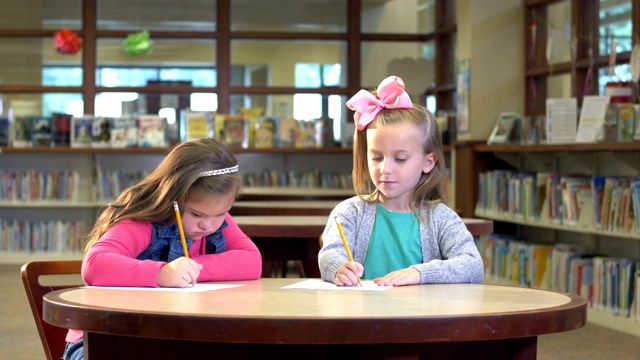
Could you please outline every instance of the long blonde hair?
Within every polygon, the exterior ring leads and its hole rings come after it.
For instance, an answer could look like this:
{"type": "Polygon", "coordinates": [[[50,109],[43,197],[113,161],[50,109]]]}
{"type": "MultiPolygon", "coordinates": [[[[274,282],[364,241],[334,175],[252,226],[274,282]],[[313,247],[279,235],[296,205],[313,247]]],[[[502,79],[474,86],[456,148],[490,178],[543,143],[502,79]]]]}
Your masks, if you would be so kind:
{"type": "MultiPolygon", "coordinates": [[[[391,126],[408,122],[421,134],[424,154],[435,153],[435,167],[428,173],[423,173],[411,197],[410,206],[412,212],[432,202],[444,202],[444,181],[445,169],[444,156],[441,137],[435,117],[424,107],[414,104],[412,109],[382,109],[368,126],[379,128],[386,126],[391,126]]],[[[370,179],[367,157],[367,151],[366,128],[362,130],[355,129],[353,153],[353,184],[355,193],[365,200],[370,201],[376,201],[378,197],[378,192],[373,186],[370,179]]]]}
{"type": "Polygon", "coordinates": [[[174,201],[178,201],[181,209],[191,194],[200,193],[211,195],[232,195],[237,197],[242,190],[242,178],[239,172],[210,176],[199,176],[203,172],[232,167],[237,165],[237,160],[231,151],[222,143],[218,140],[210,138],[204,138],[184,142],[174,147],[153,172],[137,184],[130,187],[123,191],[115,201],[109,204],[99,216],[91,231],[87,236],[86,251],[99,240],[101,236],[115,224],[121,220],[128,219],[171,225],[175,223],[174,201]]]}

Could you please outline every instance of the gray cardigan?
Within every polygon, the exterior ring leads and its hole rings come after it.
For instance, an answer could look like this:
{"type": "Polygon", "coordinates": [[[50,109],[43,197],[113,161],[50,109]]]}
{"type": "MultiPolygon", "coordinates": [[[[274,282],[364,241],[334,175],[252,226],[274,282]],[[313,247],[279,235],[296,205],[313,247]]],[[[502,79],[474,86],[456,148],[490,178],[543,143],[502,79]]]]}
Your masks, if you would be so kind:
{"type": "MultiPolygon", "coordinates": [[[[471,234],[462,220],[454,211],[441,202],[421,209],[420,236],[422,247],[423,263],[411,265],[421,273],[421,284],[432,283],[479,283],[483,282],[484,270],[482,259],[471,234]]],[[[339,267],[348,260],[334,217],[340,222],[355,262],[364,263],[376,215],[376,202],[368,203],[356,196],[339,203],[332,211],[328,222],[322,235],[323,247],[320,251],[318,260],[322,278],[332,283],[339,267]]]]}

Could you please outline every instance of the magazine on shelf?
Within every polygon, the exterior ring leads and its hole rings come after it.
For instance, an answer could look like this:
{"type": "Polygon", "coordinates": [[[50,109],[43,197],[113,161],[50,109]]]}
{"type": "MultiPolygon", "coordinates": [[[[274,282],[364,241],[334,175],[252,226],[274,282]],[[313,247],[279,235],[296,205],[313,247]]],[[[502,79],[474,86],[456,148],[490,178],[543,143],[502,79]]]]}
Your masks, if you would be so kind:
{"type": "Polygon", "coordinates": [[[576,98],[552,98],[546,100],[546,120],[545,125],[546,143],[551,144],[561,144],[572,143],[576,141],[577,107],[577,102],[576,98]]]}
{"type": "Polygon", "coordinates": [[[510,141],[512,132],[518,115],[514,112],[502,112],[499,116],[495,126],[487,142],[488,145],[499,144],[504,144],[510,141]]]}
{"type": "Polygon", "coordinates": [[[277,141],[276,135],[278,134],[278,127],[279,119],[275,117],[262,117],[256,124],[254,147],[257,148],[275,148],[277,141]]]}
{"type": "Polygon", "coordinates": [[[111,118],[107,117],[98,117],[94,119],[92,130],[92,139],[91,146],[95,148],[103,148],[110,147],[111,143],[111,118]]]}
{"type": "Polygon", "coordinates": [[[635,125],[636,119],[635,105],[631,103],[619,103],[618,106],[618,126],[617,141],[622,142],[628,142],[634,140],[635,125]]]}
{"type": "Polygon", "coordinates": [[[71,147],[83,148],[84,147],[91,147],[92,140],[92,136],[94,117],[93,115],[85,115],[81,117],[72,117],[71,138],[71,147]]]}
{"type": "Polygon", "coordinates": [[[257,134],[256,133],[258,129],[257,125],[260,120],[265,114],[265,109],[260,107],[244,108],[241,107],[239,110],[240,115],[244,116],[247,122],[247,137],[248,147],[255,147],[256,139],[257,134]]]}
{"type": "Polygon", "coordinates": [[[298,121],[292,117],[280,117],[279,134],[279,142],[280,147],[286,148],[290,147],[294,147],[295,143],[295,133],[298,125],[298,121]]]}
{"type": "Polygon", "coordinates": [[[30,118],[30,135],[33,148],[34,147],[50,147],[52,138],[51,118],[42,116],[36,116],[30,118]]]}
{"type": "Polygon", "coordinates": [[[243,115],[219,114],[222,118],[222,132],[225,143],[231,148],[248,148],[248,125],[247,118],[243,115]]]}
{"type": "Polygon", "coordinates": [[[167,123],[166,119],[157,115],[140,115],[138,118],[138,146],[143,147],[167,147],[168,143],[166,139],[166,127],[167,123]]]}
{"type": "Polygon", "coordinates": [[[112,118],[110,142],[111,147],[115,148],[136,147],[138,139],[137,138],[138,127],[137,122],[137,118],[133,116],[124,116],[112,118]]]}
{"type": "MultiPolygon", "coordinates": [[[[583,102],[580,114],[580,118],[575,139],[575,142],[582,143],[594,143],[599,140],[603,127],[606,125],[605,120],[605,115],[609,106],[609,96],[585,96],[583,102]]],[[[611,122],[617,126],[617,119],[611,122]]],[[[617,136],[617,131],[611,132],[617,136]]]]}
{"type": "Polygon", "coordinates": [[[8,118],[4,117],[0,117],[0,146],[8,146],[10,142],[10,123],[8,118]]]}
{"type": "Polygon", "coordinates": [[[71,123],[72,115],[63,113],[53,113],[51,117],[52,121],[52,146],[70,146],[71,138],[71,123]]]}
{"type": "Polygon", "coordinates": [[[185,141],[201,138],[208,138],[212,137],[214,133],[213,125],[213,113],[202,111],[193,111],[189,109],[185,109],[181,111],[181,119],[182,127],[184,130],[184,134],[180,137],[185,141]]]}

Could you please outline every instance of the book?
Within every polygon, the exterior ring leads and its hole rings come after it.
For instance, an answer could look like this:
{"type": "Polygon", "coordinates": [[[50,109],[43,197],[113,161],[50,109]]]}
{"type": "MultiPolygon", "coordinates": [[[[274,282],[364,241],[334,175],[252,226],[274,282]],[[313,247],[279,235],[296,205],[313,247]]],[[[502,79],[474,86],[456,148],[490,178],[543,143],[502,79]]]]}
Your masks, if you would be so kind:
{"type": "Polygon", "coordinates": [[[278,125],[278,118],[272,117],[262,117],[256,124],[254,148],[271,148],[275,147],[277,140],[276,138],[278,125]]]}
{"type": "Polygon", "coordinates": [[[545,129],[546,143],[552,144],[571,143],[576,142],[577,108],[577,98],[546,98],[546,108],[545,129]]]}
{"type": "Polygon", "coordinates": [[[495,126],[487,142],[488,145],[495,144],[504,144],[510,142],[514,126],[517,116],[517,114],[513,112],[502,112],[499,116],[495,126]]]}
{"type": "Polygon", "coordinates": [[[248,148],[248,131],[247,127],[248,123],[246,117],[243,115],[222,114],[223,119],[222,126],[224,141],[230,148],[248,148]]]}
{"type": "Polygon", "coordinates": [[[213,124],[213,117],[211,112],[197,111],[193,111],[186,109],[181,112],[181,122],[183,125],[184,133],[181,137],[182,141],[186,141],[201,138],[208,138],[212,137],[214,133],[213,124]]]}
{"type": "Polygon", "coordinates": [[[317,141],[321,143],[321,147],[329,148],[337,146],[334,138],[334,125],[333,118],[327,117],[316,119],[315,118],[316,136],[317,141]]]}
{"type": "Polygon", "coordinates": [[[167,147],[168,143],[166,139],[166,119],[157,115],[140,115],[138,118],[138,146],[143,147],[167,147]]]}
{"type": "Polygon", "coordinates": [[[618,131],[618,123],[619,107],[617,103],[611,103],[607,105],[607,106],[602,124],[601,134],[598,135],[597,140],[601,142],[613,142],[617,141],[618,131]]]}
{"type": "Polygon", "coordinates": [[[635,122],[636,120],[634,104],[630,103],[619,103],[618,108],[617,141],[624,142],[633,141],[634,139],[635,122]]]}
{"type": "Polygon", "coordinates": [[[111,143],[111,118],[107,117],[95,117],[92,127],[92,136],[91,147],[98,148],[102,148],[109,147],[111,143]]]}
{"type": "Polygon", "coordinates": [[[247,121],[247,126],[248,132],[247,136],[248,140],[248,147],[255,147],[256,138],[257,134],[256,133],[258,128],[257,125],[260,120],[265,114],[265,109],[259,107],[245,108],[241,107],[238,112],[245,117],[247,121]]]}
{"type": "Polygon", "coordinates": [[[30,135],[30,118],[25,116],[18,116],[14,118],[13,125],[13,139],[11,145],[14,147],[31,147],[32,145],[30,135]]]}
{"type": "Polygon", "coordinates": [[[92,136],[94,117],[93,115],[85,115],[81,117],[72,117],[71,138],[71,147],[83,148],[84,147],[91,147],[92,140],[92,136]]]}
{"type": "Polygon", "coordinates": [[[51,118],[42,116],[37,116],[33,117],[30,117],[30,135],[33,148],[34,147],[47,147],[51,146],[52,137],[51,118]]]}
{"type": "Polygon", "coordinates": [[[633,105],[635,117],[635,128],[633,138],[636,142],[640,140],[640,119],[637,118],[640,116],[640,106],[639,104],[635,104],[633,105]]]}
{"type": "Polygon", "coordinates": [[[342,124],[341,138],[342,142],[342,147],[345,148],[351,148],[353,147],[355,132],[356,127],[354,122],[346,122],[342,124]]]}
{"type": "Polygon", "coordinates": [[[295,133],[298,125],[296,119],[292,117],[284,117],[280,119],[279,140],[279,146],[285,148],[290,147],[294,147],[295,143],[295,133]]]}
{"type": "Polygon", "coordinates": [[[9,145],[10,133],[10,123],[8,118],[4,117],[0,117],[0,146],[7,146],[9,145]]]}
{"type": "Polygon", "coordinates": [[[70,146],[71,136],[71,121],[72,115],[63,113],[53,113],[51,117],[52,123],[52,146],[70,146]]]}
{"type": "Polygon", "coordinates": [[[316,121],[299,121],[294,134],[295,146],[297,148],[318,148],[322,146],[322,144],[318,137],[316,125],[316,121]]]}
{"type": "Polygon", "coordinates": [[[114,148],[136,147],[138,140],[137,136],[138,128],[136,116],[124,116],[112,118],[110,142],[110,146],[114,148]]]}

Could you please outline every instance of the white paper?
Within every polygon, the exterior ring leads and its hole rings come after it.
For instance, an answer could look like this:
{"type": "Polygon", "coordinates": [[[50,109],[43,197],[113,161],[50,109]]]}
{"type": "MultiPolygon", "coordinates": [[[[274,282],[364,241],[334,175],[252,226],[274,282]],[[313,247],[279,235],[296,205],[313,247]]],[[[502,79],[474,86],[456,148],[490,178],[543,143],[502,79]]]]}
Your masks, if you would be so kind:
{"type": "Polygon", "coordinates": [[[566,143],[572,143],[576,141],[577,108],[577,103],[576,98],[559,98],[555,99],[547,99],[546,104],[547,120],[546,124],[547,130],[547,143],[551,144],[566,143]]]}
{"type": "Polygon", "coordinates": [[[178,288],[160,287],[156,288],[150,287],[117,287],[95,286],[85,286],[85,288],[109,289],[118,290],[134,290],[153,291],[176,292],[200,292],[224,289],[242,286],[244,286],[240,284],[194,284],[194,287],[190,286],[183,288],[178,288]]]}
{"type": "Polygon", "coordinates": [[[388,289],[393,286],[379,286],[370,280],[365,280],[361,281],[361,286],[338,286],[332,283],[328,282],[318,279],[309,279],[290,285],[282,287],[285,289],[305,289],[328,290],[341,290],[364,291],[383,291],[388,289]]]}
{"type": "Polygon", "coordinates": [[[577,133],[575,141],[581,143],[592,143],[597,141],[598,134],[602,131],[606,113],[609,102],[609,96],[585,96],[583,102],[577,133]]]}

